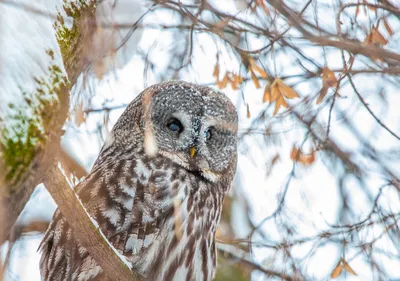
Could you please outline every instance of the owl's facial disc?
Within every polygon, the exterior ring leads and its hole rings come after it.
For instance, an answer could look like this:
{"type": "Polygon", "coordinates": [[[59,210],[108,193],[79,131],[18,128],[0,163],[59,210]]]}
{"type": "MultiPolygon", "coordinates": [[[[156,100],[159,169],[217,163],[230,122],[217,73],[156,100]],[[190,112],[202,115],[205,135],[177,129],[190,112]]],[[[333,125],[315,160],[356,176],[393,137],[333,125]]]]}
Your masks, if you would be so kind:
{"type": "Polygon", "coordinates": [[[208,128],[203,132],[203,117],[196,115],[190,115],[184,112],[179,111],[177,112],[173,112],[166,123],[164,130],[167,137],[163,140],[166,142],[160,144],[160,153],[187,169],[194,172],[198,172],[210,180],[214,181],[218,181],[218,175],[214,173],[210,173],[210,166],[207,160],[207,155],[206,142],[210,137],[211,135],[208,128]],[[172,142],[173,146],[167,146],[167,144],[171,144],[172,142]]]}
{"type": "Polygon", "coordinates": [[[159,91],[153,96],[151,104],[151,124],[157,147],[158,153],[169,159],[188,170],[201,175],[207,180],[215,182],[222,178],[236,158],[236,143],[237,115],[233,105],[223,94],[214,92],[209,88],[197,86],[188,83],[177,86],[172,85],[159,91]]]}
{"type": "Polygon", "coordinates": [[[156,136],[158,149],[160,154],[170,159],[179,165],[190,171],[198,173],[206,179],[213,182],[217,182],[221,177],[224,171],[224,163],[228,163],[233,154],[225,153],[232,147],[227,145],[230,139],[233,143],[235,140],[235,132],[232,132],[220,125],[218,120],[209,116],[204,116],[203,112],[196,113],[190,113],[181,111],[177,111],[172,113],[166,118],[167,122],[162,122],[161,126],[157,126],[156,131],[159,134],[156,136]],[[217,157],[222,154],[225,157],[217,157]]]}

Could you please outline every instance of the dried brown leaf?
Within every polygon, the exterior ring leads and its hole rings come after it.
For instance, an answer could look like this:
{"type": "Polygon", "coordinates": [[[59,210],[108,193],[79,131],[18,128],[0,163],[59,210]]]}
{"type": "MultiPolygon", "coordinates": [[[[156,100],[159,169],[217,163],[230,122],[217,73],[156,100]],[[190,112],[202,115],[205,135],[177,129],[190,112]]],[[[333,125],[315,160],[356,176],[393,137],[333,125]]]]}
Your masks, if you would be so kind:
{"type": "Polygon", "coordinates": [[[386,18],[383,18],[383,20],[384,26],[390,36],[393,36],[394,33],[388,22],[386,18]]]}
{"type": "Polygon", "coordinates": [[[372,42],[374,43],[378,43],[382,45],[386,45],[388,42],[388,40],[381,34],[377,28],[373,31],[372,36],[372,42]]]}
{"type": "Polygon", "coordinates": [[[328,68],[329,67],[324,67],[322,75],[323,83],[329,87],[331,87],[336,86],[337,82],[337,79],[333,71],[328,68]]]}
{"type": "Polygon", "coordinates": [[[300,155],[300,150],[294,145],[292,148],[290,155],[290,158],[295,161],[297,161],[297,160],[300,155]]]}
{"type": "Polygon", "coordinates": [[[233,90],[238,90],[239,88],[238,84],[234,81],[230,81],[232,82],[230,83],[233,90]]]}
{"type": "Polygon", "coordinates": [[[271,165],[275,165],[278,161],[280,159],[280,155],[278,154],[276,154],[272,159],[271,161],[271,165]]]}
{"type": "Polygon", "coordinates": [[[288,107],[288,106],[284,98],[282,97],[284,96],[279,96],[276,100],[275,109],[273,115],[275,116],[279,110],[280,107],[282,106],[286,108],[288,107]]]}
{"type": "Polygon", "coordinates": [[[254,84],[257,89],[261,88],[260,84],[257,77],[252,69],[251,71],[250,69],[251,75],[251,79],[252,79],[254,84]]]}
{"type": "Polygon", "coordinates": [[[263,1],[261,1],[261,6],[265,13],[268,17],[271,17],[271,15],[270,11],[263,1]]]}
{"type": "Polygon", "coordinates": [[[276,102],[274,114],[275,116],[281,106],[288,108],[285,98],[288,99],[298,98],[299,96],[293,89],[285,84],[281,79],[277,78],[276,78],[273,83],[271,87],[272,87],[272,92],[271,99],[276,102]]]}
{"type": "Polygon", "coordinates": [[[227,72],[228,77],[228,81],[230,84],[233,90],[237,90],[239,89],[239,85],[236,81],[235,76],[236,75],[230,72],[227,72]]]}
{"type": "Polygon", "coordinates": [[[213,74],[213,78],[214,76],[218,81],[219,77],[219,66],[217,62],[214,68],[213,74]]]}
{"type": "Polygon", "coordinates": [[[337,278],[341,275],[343,268],[343,266],[340,261],[339,262],[332,272],[331,274],[331,278],[337,278]]]}
{"type": "Polygon", "coordinates": [[[342,258],[341,260],[343,265],[343,268],[348,272],[356,276],[357,276],[356,272],[352,269],[346,261],[342,258]]]}
{"type": "Polygon", "coordinates": [[[381,34],[377,28],[372,28],[370,32],[364,40],[364,43],[368,45],[372,45],[374,44],[381,45],[386,45],[388,42],[388,40],[381,34]]]}
{"type": "Polygon", "coordinates": [[[300,96],[290,87],[285,84],[281,79],[277,78],[276,77],[275,81],[278,87],[281,94],[288,99],[299,98],[300,96]]]}
{"type": "Polygon", "coordinates": [[[266,85],[264,92],[263,98],[262,102],[263,101],[264,104],[267,101],[272,102],[271,93],[271,87],[268,83],[268,85],[266,85]]]}
{"type": "Polygon", "coordinates": [[[271,102],[273,102],[277,100],[281,95],[279,89],[279,88],[276,83],[276,80],[272,83],[271,88],[271,102]]]}
{"type": "Polygon", "coordinates": [[[227,84],[229,81],[228,73],[226,73],[222,81],[218,81],[217,79],[217,86],[221,89],[225,88],[227,85],[227,84]]]}
{"type": "Polygon", "coordinates": [[[366,37],[363,42],[364,44],[369,45],[373,44],[372,39],[372,35],[370,32],[366,37]]]}
{"type": "Polygon", "coordinates": [[[225,88],[229,82],[230,86],[231,84],[232,89],[237,90],[239,89],[239,85],[243,82],[243,78],[239,75],[237,75],[231,72],[226,72],[221,82],[218,77],[219,73],[219,67],[218,69],[216,64],[213,75],[216,76],[216,85],[221,89],[225,88]]]}
{"type": "Polygon", "coordinates": [[[243,78],[239,75],[233,74],[233,82],[231,83],[235,83],[238,87],[239,89],[239,85],[242,84],[243,80],[243,78]]]}
{"type": "Polygon", "coordinates": [[[267,78],[268,76],[268,75],[262,68],[258,66],[252,58],[249,61],[251,69],[255,72],[258,72],[262,78],[267,78]]]}
{"type": "Polygon", "coordinates": [[[247,118],[250,118],[251,116],[249,106],[247,103],[247,118]]]}
{"type": "Polygon", "coordinates": [[[324,85],[323,86],[320,91],[319,95],[316,102],[317,105],[321,103],[326,95],[329,89],[330,88],[324,85]]]}
{"type": "Polygon", "coordinates": [[[257,72],[262,78],[267,78],[268,76],[268,75],[265,70],[258,66],[252,57],[247,55],[248,54],[241,54],[241,58],[243,63],[247,70],[251,72],[253,81],[253,76],[256,77],[255,73],[257,72]]]}
{"type": "Polygon", "coordinates": [[[290,157],[293,161],[298,162],[304,165],[310,165],[315,162],[315,150],[311,150],[313,151],[309,154],[305,154],[298,148],[294,145],[291,151],[290,156],[290,157]]]}
{"type": "Polygon", "coordinates": [[[252,12],[255,12],[256,7],[261,7],[267,16],[270,17],[271,15],[270,11],[269,10],[266,6],[264,2],[264,0],[257,0],[255,1],[255,5],[252,9],[252,12]]]}
{"type": "Polygon", "coordinates": [[[275,102],[275,109],[273,114],[276,115],[279,110],[281,106],[288,108],[288,103],[287,105],[286,99],[289,99],[298,98],[299,96],[293,89],[285,84],[281,79],[277,78],[275,78],[271,85],[269,82],[265,88],[263,98],[263,102],[269,101],[270,103],[275,102]]]}
{"type": "Polygon", "coordinates": [[[243,81],[243,77],[242,77],[239,75],[233,74],[234,76],[235,82],[240,85],[243,81]]]}
{"type": "Polygon", "coordinates": [[[322,78],[323,81],[323,85],[318,98],[316,102],[316,104],[320,104],[323,100],[327,93],[330,87],[332,87],[336,86],[338,81],[333,71],[328,68],[329,67],[324,67],[321,78],[322,78]]]}

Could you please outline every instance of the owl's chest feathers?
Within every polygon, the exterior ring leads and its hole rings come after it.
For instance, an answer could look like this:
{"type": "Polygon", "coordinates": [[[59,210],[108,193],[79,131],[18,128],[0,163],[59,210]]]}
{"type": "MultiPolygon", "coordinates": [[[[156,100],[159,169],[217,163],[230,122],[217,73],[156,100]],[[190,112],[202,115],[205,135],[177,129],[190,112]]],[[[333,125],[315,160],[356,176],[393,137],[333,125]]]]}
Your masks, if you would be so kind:
{"type": "Polygon", "coordinates": [[[102,171],[101,176],[97,177],[89,189],[82,193],[86,193],[90,198],[87,202],[89,212],[93,215],[103,231],[114,247],[130,259],[136,271],[148,277],[150,281],[167,280],[211,280],[215,270],[215,250],[214,237],[220,214],[225,189],[218,185],[206,181],[176,165],[172,165],[168,162],[148,162],[144,159],[137,159],[109,167],[106,172],[102,171]],[[115,173],[122,175],[117,182],[113,181],[115,173]],[[184,279],[174,279],[179,277],[184,279]]]}
{"type": "Polygon", "coordinates": [[[152,244],[140,254],[137,258],[133,258],[134,264],[148,280],[211,280],[214,275],[215,269],[215,247],[214,238],[221,211],[219,207],[224,194],[215,194],[209,190],[210,186],[206,183],[198,180],[196,183],[192,182],[182,184],[176,194],[172,199],[172,206],[173,210],[166,219],[161,231],[157,235],[152,244]]]}

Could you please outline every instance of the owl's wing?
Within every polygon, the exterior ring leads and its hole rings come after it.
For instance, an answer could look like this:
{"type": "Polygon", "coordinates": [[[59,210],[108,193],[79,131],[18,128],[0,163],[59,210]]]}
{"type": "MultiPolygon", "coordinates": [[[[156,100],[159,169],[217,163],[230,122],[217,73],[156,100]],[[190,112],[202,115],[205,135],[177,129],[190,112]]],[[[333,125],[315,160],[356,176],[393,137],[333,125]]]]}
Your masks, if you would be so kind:
{"type": "MultiPolygon", "coordinates": [[[[60,281],[83,280],[101,280],[102,276],[102,271],[87,251],[75,238],[71,228],[67,221],[62,214],[59,209],[57,209],[39,247],[41,253],[40,266],[41,276],[44,281],[60,281]]],[[[98,173],[91,173],[84,181],[77,185],[76,190],[81,190],[90,189],[92,185],[96,183],[100,178],[98,173]]],[[[87,209],[87,198],[80,198],[87,209]]]]}
{"type": "MultiPolygon", "coordinates": [[[[172,205],[169,200],[168,179],[163,172],[151,172],[151,167],[142,159],[132,159],[106,162],[101,167],[94,169],[88,177],[76,187],[78,195],[89,214],[95,220],[106,237],[117,250],[135,263],[135,259],[153,243],[163,225],[165,220],[172,212],[172,205]]],[[[71,229],[59,210],[57,210],[40,246],[42,253],[40,265],[42,275],[45,281],[50,280],[58,281],[65,280],[73,280],[83,274],[94,277],[101,273],[101,269],[90,256],[86,250],[75,239],[71,229]]]]}
{"type": "Polygon", "coordinates": [[[98,281],[103,280],[104,276],[100,267],[89,254],[86,249],[79,244],[74,238],[70,227],[58,208],[53,217],[53,219],[39,247],[42,253],[40,261],[40,270],[43,281],[64,281],[83,280],[98,281]]]}

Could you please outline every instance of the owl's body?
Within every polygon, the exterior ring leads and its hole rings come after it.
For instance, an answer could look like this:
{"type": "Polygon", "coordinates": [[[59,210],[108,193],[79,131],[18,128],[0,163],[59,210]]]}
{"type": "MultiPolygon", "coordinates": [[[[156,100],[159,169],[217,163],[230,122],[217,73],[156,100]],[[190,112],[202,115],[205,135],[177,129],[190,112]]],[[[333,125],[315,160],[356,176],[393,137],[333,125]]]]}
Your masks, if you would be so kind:
{"type": "MultiPolygon", "coordinates": [[[[229,189],[236,166],[236,132],[237,116],[234,108],[226,98],[208,88],[181,82],[166,82],[154,86],[144,91],[136,100],[131,103],[116,124],[109,139],[104,146],[89,176],[76,187],[78,195],[86,209],[112,245],[132,263],[134,271],[145,280],[153,281],[170,280],[212,280],[216,270],[215,233],[219,220],[224,196],[229,189]],[[223,111],[213,110],[216,103],[223,111]]],[[[42,243],[41,273],[44,281],[91,280],[108,280],[102,270],[84,247],[80,245],[62,214],[57,210],[42,243]]]]}

